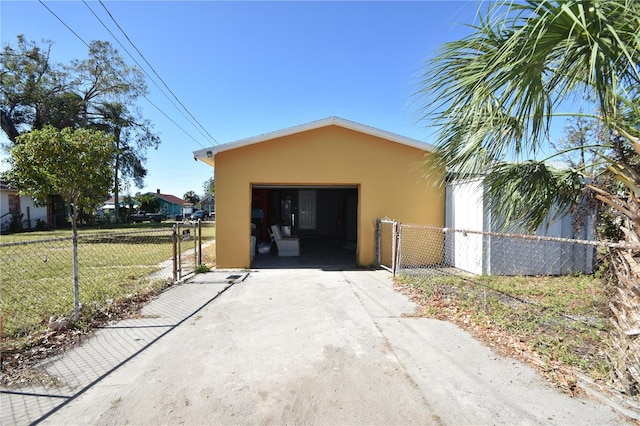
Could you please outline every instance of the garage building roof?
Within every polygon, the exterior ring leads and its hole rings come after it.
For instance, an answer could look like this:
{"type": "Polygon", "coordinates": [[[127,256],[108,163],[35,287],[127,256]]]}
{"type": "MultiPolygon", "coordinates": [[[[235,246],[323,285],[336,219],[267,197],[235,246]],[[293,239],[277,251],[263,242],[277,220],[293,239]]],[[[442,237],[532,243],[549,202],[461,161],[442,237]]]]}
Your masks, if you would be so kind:
{"type": "Polygon", "coordinates": [[[320,128],[332,125],[338,126],[385,139],[398,143],[421,149],[427,151],[434,151],[433,145],[411,138],[386,131],[334,116],[272,132],[266,133],[224,144],[198,150],[193,152],[195,160],[199,160],[214,166],[214,158],[217,153],[242,147],[290,135],[320,128]]]}

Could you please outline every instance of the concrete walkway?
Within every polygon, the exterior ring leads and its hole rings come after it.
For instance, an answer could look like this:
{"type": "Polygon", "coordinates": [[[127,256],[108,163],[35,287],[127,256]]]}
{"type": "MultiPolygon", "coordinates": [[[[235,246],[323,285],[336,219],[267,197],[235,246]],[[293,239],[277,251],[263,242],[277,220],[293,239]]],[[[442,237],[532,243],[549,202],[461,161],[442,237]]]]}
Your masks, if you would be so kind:
{"type": "Polygon", "coordinates": [[[252,270],[247,276],[231,271],[217,271],[201,275],[162,294],[144,310],[142,318],[120,322],[102,330],[86,344],[46,364],[47,371],[61,380],[59,388],[33,391],[33,395],[2,394],[2,424],[158,424],[590,424],[620,424],[625,422],[608,407],[591,400],[573,399],[550,387],[535,371],[517,361],[500,357],[454,326],[442,321],[402,316],[413,312],[414,305],[393,290],[389,274],[384,271],[324,271],[317,269],[252,270]],[[236,283],[230,286],[231,275],[238,275],[236,283]]]}

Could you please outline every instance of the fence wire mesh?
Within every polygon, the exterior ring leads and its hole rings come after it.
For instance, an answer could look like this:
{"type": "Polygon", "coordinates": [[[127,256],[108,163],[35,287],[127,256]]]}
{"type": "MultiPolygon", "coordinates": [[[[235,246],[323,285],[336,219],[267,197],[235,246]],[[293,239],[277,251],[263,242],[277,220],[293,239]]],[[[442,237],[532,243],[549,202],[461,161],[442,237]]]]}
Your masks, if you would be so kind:
{"type": "MultiPolygon", "coordinates": [[[[55,401],[48,407],[40,406],[41,400],[37,395],[46,395],[49,388],[61,385],[50,376],[46,367],[64,361],[62,351],[72,351],[78,358],[70,361],[87,365],[87,377],[71,377],[64,375],[65,383],[82,382],[103,367],[94,365],[97,359],[83,358],[83,348],[94,343],[105,346],[102,353],[106,359],[121,354],[110,345],[109,340],[93,339],[88,343],[83,337],[93,331],[105,336],[110,335],[108,322],[115,319],[128,318],[144,306],[148,300],[175,282],[197,272],[199,265],[215,266],[215,222],[201,222],[177,223],[172,227],[150,228],[80,233],[78,237],[78,259],[77,266],[79,314],[75,319],[76,305],[72,237],[34,239],[35,234],[14,234],[0,242],[0,391],[3,400],[0,418],[1,424],[30,423],[44,412],[55,407],[55,401]],[[24,405],[26,400],[39,406],[24,405]]],[[[192,309],[205,299],[198,299],[180,304],[176,309],[192,309]]],[[[132,341],[132,346],[138,347],[149,339],[143,338],[132,341]]],[[[64,391],[72,393],[75,385],[64,391]]]]}
{"type": "Polygon", "coordinates": [[[197,222],[191,222],[189,223],[180,223],[176,224],[177,248],[177,253],[178,253],[176,269],[177,273],[176,279],[180,280],[184,277],[194,272],[197,264],[198,239],[197,238],[198,226],[197,222]]]}
{"type": "MultiPolygon", "coordinates": [[[[192,222],[188,223],[178,223],[172,228],[161,228],[80,234],[78,238],[78,301],[83,310],[107,311],[114,302],[135,298],[162,288],[195,272],[197,265],[203,264],[203,251],[210,266],[214,265],[215,222],[192,222]]],[[[55,238],[4,243],[0,244],[0,335],[5,350],[8,341],[24,338],[41,331],[62,326],[58,321],[69,320],[74,313],[74,271],[72,237],[55,238]]]]}
{"type": "Polygon", "coordinates": [[[195,272],[198,265],[206,264],[212,267],[215,263],[214,247],[215,237],[215,222],[207,221],[176,223],[176,237],[177,245],[176,252],[180,254],[177,258],[176,269],[177,274],[176,279],[179,280],[186,276],[195,272]]]}
{"type": "Polygon", "coordinates": [[[388,220],[379,220],[378,227],[377,255],[379,264],[397,273],[416,274],[449,274],[464,273],[507,276],[522,275],[532,276],[541,275],[565,275],[579,273],[591,274],[596,266],[597,246],[608,246],[604,243],[542,236],[512,234],[449,229],[424,225],[402,224],[388,220]]]}
{"type": "MultiPolygon", "coordinates": [[[[56,327],[51,322],[70,317],[74,310],[74,275],[72,237],[58,238],[0,244],[0,308],[3,339],[26,336],[44,327],[56,327]]],[[[173,281],[173,230],[168,228],[111,233],[81,234],[78,238],[78,274],[79,302],[84,309],[101,309],[120,299],[131,298],[148,291],[150,287],[165,285],[173,281]]]]}

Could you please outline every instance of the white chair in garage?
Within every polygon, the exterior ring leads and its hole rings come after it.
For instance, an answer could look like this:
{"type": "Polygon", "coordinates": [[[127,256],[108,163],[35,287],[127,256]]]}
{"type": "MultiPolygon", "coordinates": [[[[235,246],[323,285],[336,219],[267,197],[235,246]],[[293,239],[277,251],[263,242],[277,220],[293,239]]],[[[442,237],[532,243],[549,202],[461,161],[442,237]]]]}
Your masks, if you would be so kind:
{"type": "Polygon", "coordinates": [[[272,235],[277,247],[278,252],[278,256],[282,257],[293,256],[300,256],[299,239],[290,237],[283,237],[279,225],[272,225],[271,227],[272,231],[272,235]]]}

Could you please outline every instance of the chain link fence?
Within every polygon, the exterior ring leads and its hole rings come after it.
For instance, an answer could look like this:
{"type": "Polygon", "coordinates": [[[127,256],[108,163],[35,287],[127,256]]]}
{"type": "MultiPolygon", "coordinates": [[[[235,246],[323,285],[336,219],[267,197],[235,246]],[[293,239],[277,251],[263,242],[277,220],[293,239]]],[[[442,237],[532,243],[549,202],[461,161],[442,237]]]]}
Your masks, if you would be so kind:
{"type": "Polygon", "coordinates": [[[174,281],[180,280],[196,271],[199,265],[213,262],[204,260],[211,260],[211,256],[205,259],[207,251],[212,252],[211,244],[215,241],[215,222],[203,221],[189,221],[175,224],[175,243],[174,252],[180,255],[173,258],[177,260],[174,266],[174,281]]]}
{"type": "MultiPolygon", "coordinates": [[[[74,269],[71,237],[0,244],[0,268],[2,272],[0,280],[0,310],[2,317],[2,339],[29,336],[40,329],[63,327],[62,323],[55,324],[56,321],[69,321],[74,309],[74,269]]],[[[124,298],[131,298],[148,291],[155,286],[164,286],[172,281],[173,275],[171,259],[173,255],[173,230],[169,228],[129,232],[82,234],[78,236],[78,263],[79,301],[83,309],[107,309],[109,305],[124,298]]]]}
{"type": "MultiPolygon", "coordinates": [[[[96,317],[108,317],[115,314],[118,306],[157,292],[195,272],[202,261],[203,250],[215,241],[215,223],[193,223],[178,223],[172,228],[154,228],[117,232],[81,233],[78,237],[78,301],[81,308],[77,326],[88,328],[96,317]]],[[[53,330],[66,328],[74,317],[74,271],[72,241],[71,237],[56,238],[0,243],[0,335],[2,343],[2,352],[12,352],[28,344],[35,336],[53,330]]]]}
{"type": "Polygon", "coordinates": [[[614,247],[620,245],[599,242],[531,235],[511,234],[442,228],[424,225],[403,224],[387,219],[378,220],[377,231],[377,257],[379,265],[395,273],[414,274],[465,274],[513,276],[566,275],[579,273],[588,274],[593,272],[596,265],[598,247],[614,247]]]}

